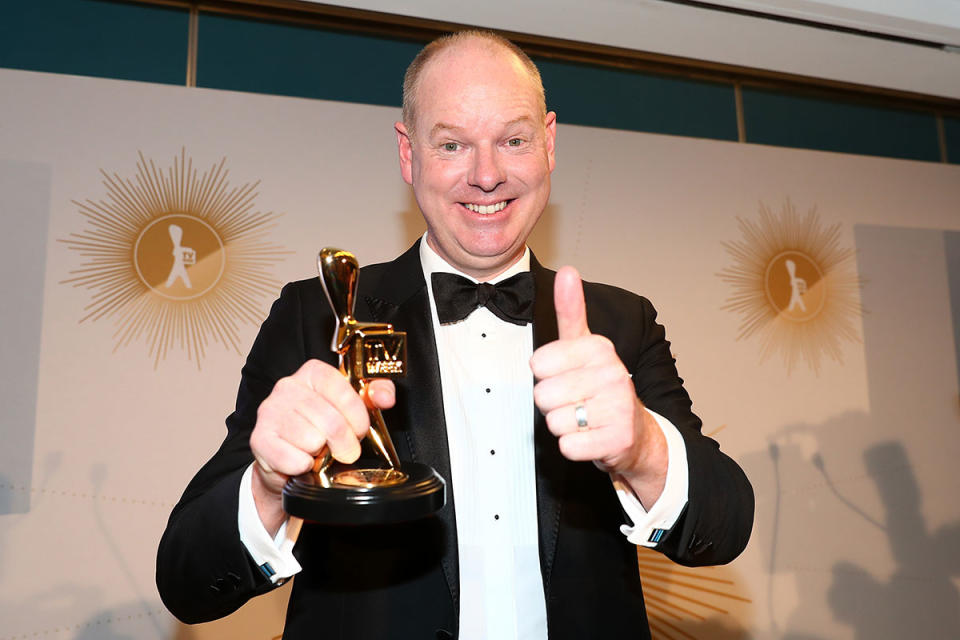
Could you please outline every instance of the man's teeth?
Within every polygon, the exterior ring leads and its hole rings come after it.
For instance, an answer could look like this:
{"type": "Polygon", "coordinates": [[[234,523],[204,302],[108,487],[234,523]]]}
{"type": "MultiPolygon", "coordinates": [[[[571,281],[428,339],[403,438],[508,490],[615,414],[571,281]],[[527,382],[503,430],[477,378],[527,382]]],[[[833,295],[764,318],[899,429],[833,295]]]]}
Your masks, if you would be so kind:
{"type": "Polygon", "coordinates": [[[502,210],[506,207],[507,203],[505,200],[498,203],[490,205],[479,205],[471,203],[464,203],[464,206],[471,211],[481,214],[490,214],[498,212],[502,210]]]}

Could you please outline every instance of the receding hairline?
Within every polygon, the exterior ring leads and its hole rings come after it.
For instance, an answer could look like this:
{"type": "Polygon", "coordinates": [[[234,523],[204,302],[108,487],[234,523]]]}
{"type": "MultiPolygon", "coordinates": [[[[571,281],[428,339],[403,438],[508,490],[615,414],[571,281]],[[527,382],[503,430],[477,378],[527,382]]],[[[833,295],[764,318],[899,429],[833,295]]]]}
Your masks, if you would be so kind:
{"type": "Polygon", "coordinates": [[[533,81],[538,98],[540,112],[542,116],[546,116],[545,94],[539,70],[526,53],[515,44],[497,33],[489,30],[465,30],[442,36],[429,43],[421,50],[408,67],[404,76],[402,106],[402,120],[409,134],[413,132],[416,114],[416,100],[423,71],[437,55],[451,48],[465,44],[471,41],[486,45],[492,50],[504,51],[514,56],[533,81]]]}

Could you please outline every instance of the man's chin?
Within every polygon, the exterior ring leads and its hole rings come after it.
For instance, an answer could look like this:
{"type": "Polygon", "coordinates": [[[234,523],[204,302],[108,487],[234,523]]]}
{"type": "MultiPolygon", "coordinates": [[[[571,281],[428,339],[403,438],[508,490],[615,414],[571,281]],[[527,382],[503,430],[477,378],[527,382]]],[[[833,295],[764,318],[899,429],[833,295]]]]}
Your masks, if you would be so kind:
{"type": "Polygon", "coordinates": [[[496,251],[478,249],[468,253],[462,257],[463,265],[457,268],[476,277],[494,277],[505,271],[518,261],[522,254],[525,245],[521,244],[518,248],[510,247],[496,251]]]}

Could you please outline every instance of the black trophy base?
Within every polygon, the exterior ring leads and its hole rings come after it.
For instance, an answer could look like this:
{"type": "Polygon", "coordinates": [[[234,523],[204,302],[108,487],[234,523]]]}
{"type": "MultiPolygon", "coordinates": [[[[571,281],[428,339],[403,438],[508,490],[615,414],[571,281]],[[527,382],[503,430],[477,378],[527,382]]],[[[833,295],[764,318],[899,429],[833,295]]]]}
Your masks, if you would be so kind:
{"type": "Polygon", "coordinates": [[[440,510],[445,502],[445,483],[430,466],[405,461],[401,470],[408,476],[404,482],[382,486],[335,486],[328,488],[321,486],[315,474],[311,472],[289,479],[283,490],[283,508],[288,514],[315,523],[338,525],[370,525],[410,521],[426,517],[440,510]]]}

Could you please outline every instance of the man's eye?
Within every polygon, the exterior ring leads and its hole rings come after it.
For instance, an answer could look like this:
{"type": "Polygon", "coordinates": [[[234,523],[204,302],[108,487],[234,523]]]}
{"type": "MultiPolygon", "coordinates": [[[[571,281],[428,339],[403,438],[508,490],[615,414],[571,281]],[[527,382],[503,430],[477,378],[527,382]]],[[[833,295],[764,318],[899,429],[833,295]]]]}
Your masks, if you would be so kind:
{"type": "Polygon", "coordinates": [[[512,147],[518,147],[522,145],[524,141],[520,138],[513,138],[509,140],[508,141],[508,145],[512,147]]]}
{"type": "Polygon", "coordinates": [[[453,142],[447,142],[442,145],[444,151],[453,152],[458,150],[460,144],[453,142]]]}

